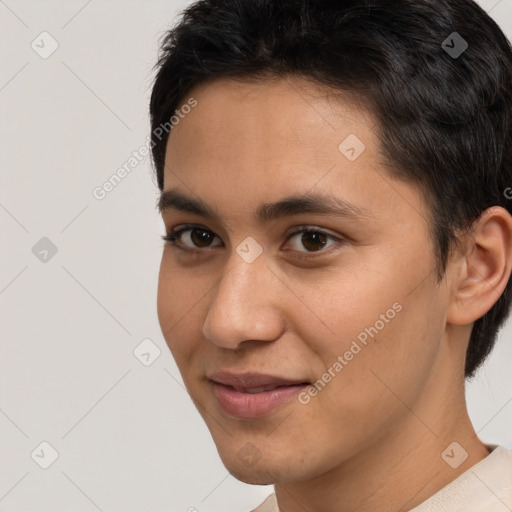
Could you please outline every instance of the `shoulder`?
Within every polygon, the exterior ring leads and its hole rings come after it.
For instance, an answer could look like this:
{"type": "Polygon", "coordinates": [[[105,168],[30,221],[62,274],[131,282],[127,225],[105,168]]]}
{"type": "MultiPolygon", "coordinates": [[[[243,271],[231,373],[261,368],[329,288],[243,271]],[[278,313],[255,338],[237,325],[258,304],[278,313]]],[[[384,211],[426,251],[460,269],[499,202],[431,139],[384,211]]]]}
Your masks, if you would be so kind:
{"type": "Polygon", "coordinates": [[[503,446],[488,446],[492,451],[487,457],[469,469],[426,501],[410,512],[507,512],[512,510],[512,452],[503,446]]]}

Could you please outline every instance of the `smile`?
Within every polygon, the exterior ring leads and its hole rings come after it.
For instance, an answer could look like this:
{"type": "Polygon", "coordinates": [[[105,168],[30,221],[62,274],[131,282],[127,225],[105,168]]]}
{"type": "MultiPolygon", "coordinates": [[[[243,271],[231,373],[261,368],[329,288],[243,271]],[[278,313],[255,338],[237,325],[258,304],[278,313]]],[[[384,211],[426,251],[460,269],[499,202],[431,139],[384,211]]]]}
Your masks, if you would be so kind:
{"type": "Polygon", "coordinates": [[[304,388],[309,385],[305,383],[280,386],[267,386],[237,389],[233,387],[215,382],[211,382],[213,394],[223,412],[229,416],[239,419],[254,419],[264,417],[272,414],[291,400],[304,388]]]}

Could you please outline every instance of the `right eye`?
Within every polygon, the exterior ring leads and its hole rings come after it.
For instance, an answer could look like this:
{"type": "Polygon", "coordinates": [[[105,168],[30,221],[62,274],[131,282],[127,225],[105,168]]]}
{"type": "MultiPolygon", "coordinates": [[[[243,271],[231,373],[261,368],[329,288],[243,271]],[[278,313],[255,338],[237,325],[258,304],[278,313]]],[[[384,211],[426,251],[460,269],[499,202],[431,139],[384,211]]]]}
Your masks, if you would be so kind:
{"type": "Polygon", "coordinates": [[[185,250],[195,250],[207,247],[210,247],[222,245],[222,242],[215,245],[211,245],[212,240],[218,238],[212,231],[200,226],[188,226],[178,229],[173,229],[161,238],[175,246],[185,250]]]}

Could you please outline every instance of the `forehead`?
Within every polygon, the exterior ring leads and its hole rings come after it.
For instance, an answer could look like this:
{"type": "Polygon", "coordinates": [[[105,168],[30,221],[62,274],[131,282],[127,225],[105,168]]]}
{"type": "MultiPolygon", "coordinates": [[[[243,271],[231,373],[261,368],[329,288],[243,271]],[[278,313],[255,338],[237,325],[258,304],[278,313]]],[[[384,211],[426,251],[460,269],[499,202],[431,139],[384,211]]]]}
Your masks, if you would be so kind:
{"type": "MultiPolygon", "coordinates": [[[[341,137],[348,127],[353,126],[360,132],[373,129],[375,122],[366,102],[358,95],[333,89],[296,76],[285,76],[281,78],[250,80],[221,78],[201,84],[193,88],[182,101],[182,106],[191,96],[197,100],[197,106],[185,116],[203,126],[206,132],[216,128],[221,131],[208,134],[211,136],[255,134],[267,133],[269,139],[275,139],[274,135],[279,135],[278,140],[285,139],[289,142],[295,141],[299,143],[312,137],[311,129],[335,132],[341,137]],[[244,124],[244,134],[236,131],[240,124],[244,124]]],[[[195,136],[201,136],[200,126],[194,126],[195,136]]],[[[172,143],[170,136],[168,142],[172,143]]]]}
{"type": "MultiPolygon", "coordinates": [[[[186,165],[189,177],[191,169],[204,168],[206,160],[208,169],[216,169],[219,178],[234,181],[246,178],[244,170],[256,173],[263,179],[266,170],[271,169],[274,184],[279,181],[280,173],[286,169],[287,179],[292,168],[296,179],[307,180],[307,175],[311,175],[315,169],[326,172],[344,156],[340,152],[340,144],[348,138],[359,153],[364,149],[363,160],[377,159],[374,129],[375,123],[371,115],[363,109],[355,105],[339,93],[296,77],[287,77],[280,79],[244,82],[225,78],[202,84],[192,89],[182,103],[193,97],[197,103],[173,128],[167,141],[166,156],[166,171],[180,169],[186,165]]],[[[352,167],[357,167],[357,163],[352,163],[352,167]]]]}
{"type": "Polygon", "coordinates": [[[164,189],[178,188],[225,213],[228,205],[253,217],[258,206],[266,202],[309,192],[329,192],[363,209],[381,214],[389,210],[422,212],[421,198],[415,197],[411,186],[395,180],[381,163],[375,120],[369,111],[347,96],[298,78],[287,77],[279,80],[243,82],[231,79],[219,79],[193,88],[182,103],[193,97],[198,104],[173,127],[167,143],[164,189]]]}

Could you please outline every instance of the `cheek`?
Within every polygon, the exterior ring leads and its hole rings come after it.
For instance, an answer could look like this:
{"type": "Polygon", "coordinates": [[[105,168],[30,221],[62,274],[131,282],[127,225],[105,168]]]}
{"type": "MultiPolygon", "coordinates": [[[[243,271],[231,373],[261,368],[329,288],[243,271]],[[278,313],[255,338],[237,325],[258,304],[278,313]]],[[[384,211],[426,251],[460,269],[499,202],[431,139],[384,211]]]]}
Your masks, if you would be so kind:
{"type": "Polygon", "coordinates": [[[176,315],[177,291],[179,287],[179,279],[170,272],[166,263],[165,252],[161,261],[158,281],[157,300],[157,314],[161,329],[165,339],[167,340],[167,335],[173,325],[176,315]]]}
{"type": "Polygon", "coordinates": [[[428,381],[436,367],[443,330],[443,304],[436,301],[435,290],[426,286],[409,295],[396,288],[390,292],[390,286],[374,289],[377,300],[367,301],[360,295],[353,295],[350,302],[343,300],[331,304],[325,314],[333,320],[336,334],[312,348],[320,357],[323,368],[317,378],[322,381],[318,386],[317,406],[327,412],[335,425],[349,430],[360,427],[360,421],[385,428],[409,411],[403,404],[415,404],[428,386],[428,381]]]}
{"type": "MultiPolygon", "coordinates": [[[[400,294],[399,290],[395,291],[391,283],[384,281],[380,275],[344,270],[333,279],[332,273],[316,281],[313,288],[312,283],[298,281],[293,285],[301,302],[294,302],[294,310],[291,314],[300,339],[306,341],[312,350],[320,355],[325,365],[329,366],[340,356],[353,347],[353,352],[362,354],[372,341],[386,336],[392,324],[399,321],[402,307],[398,300],[400,294]],[[360,351],[354,343],[360,344],[360,351]]],[[[351,360],[356,358],[348,354],[351,360]]]]}
{"type": "Polygon", "coordinates": [[[204,289],[200,290],[194,287],[194,280],[188,278],[184,272],[175,270],[170,259],[164,252],[159,273],[157,297],[157,313],[160,326],[163,336],[179,367],[181,362],[193,348],[193,340],[197,338],[192,331],[199,325],[196,317],[200,302],[205,293],[204,289]]]}
{"type": "Polygon", "coordinates": [[[316,355],[310,361],[312,373],[318,377],[324,376],[328,382],[327,387],[339,389],[334,400],[345,400],[347,391],[360,397],[365,396],[370,400],[381,394],[382,381],[407,390],[408,384],[415,385],[425,379],[435,362],[443,332],[443,310],[445,301],[431,278],[425,279],[428,264],[401,266],[392,263],[395,256],[387,258],[380,255],[380,266],[375,260],[366,267],[379,269],[373,272],[357,270],[356,264],[334,280],[330,277],[325,279],[317,280],[313,288],[308,282],[294,288],[307,307],[300,306],[293,315],[296,321],[295,325],[299,338],[307,341],[310,351],[316,355]]]}

